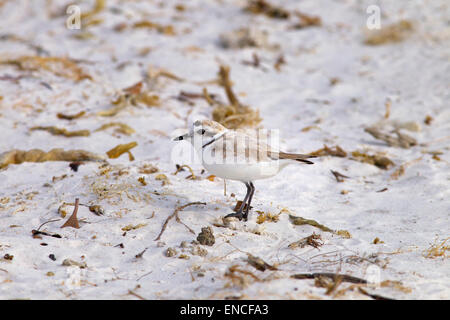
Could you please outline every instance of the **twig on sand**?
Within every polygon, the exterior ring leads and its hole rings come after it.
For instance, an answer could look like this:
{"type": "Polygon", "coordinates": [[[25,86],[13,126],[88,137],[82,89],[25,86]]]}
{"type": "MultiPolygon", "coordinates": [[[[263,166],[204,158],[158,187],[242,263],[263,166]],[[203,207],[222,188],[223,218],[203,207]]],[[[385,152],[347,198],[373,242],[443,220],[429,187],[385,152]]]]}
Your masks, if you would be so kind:
{"type": "Polygon", "coordinates": [[[183,224],[191,233],[195,234],[195,232],[189,227],[181,221],[177,213],[189,206],[194,205],[206,205],[206,203],[202,202],[193,202],[182,206],[176,207],[173,213],[168,217],[164,223],[162,228],[158,236],[153,240],[156,241],[160,240],[161,237],[166,228],[169,221],[174,217],[176,217],[176,221],[179,223],[183,224]]]}
{"type": "Polygon", "coordinates": [[[367,280],[359,278],[352,276],[343,274],[329,273],[306,273],[304,274],[295,274],[291,276],[291,278],[298,279],[315,279],[321,277],[326,277],[335,279],[340,278],[342,282],[347,282],[361,284],[367,284],[367,280]]]}

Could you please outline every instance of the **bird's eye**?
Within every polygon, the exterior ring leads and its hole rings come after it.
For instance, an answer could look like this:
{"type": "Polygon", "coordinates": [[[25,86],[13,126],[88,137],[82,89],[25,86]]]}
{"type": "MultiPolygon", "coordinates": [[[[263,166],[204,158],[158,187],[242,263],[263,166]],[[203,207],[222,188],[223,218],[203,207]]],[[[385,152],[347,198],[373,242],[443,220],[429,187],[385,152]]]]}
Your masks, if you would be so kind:
{"type": "Polygon", "coordinates": [[[197,132],[202,135],[207,131],[205,129],[202,129],[197,132]]]}

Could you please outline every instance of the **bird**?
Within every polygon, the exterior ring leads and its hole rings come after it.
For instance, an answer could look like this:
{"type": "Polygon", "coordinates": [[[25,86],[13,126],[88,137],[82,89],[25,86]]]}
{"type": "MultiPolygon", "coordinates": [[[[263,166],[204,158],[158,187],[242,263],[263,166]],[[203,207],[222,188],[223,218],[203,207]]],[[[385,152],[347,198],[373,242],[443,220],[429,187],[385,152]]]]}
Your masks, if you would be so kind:
{"type": "Polygon", "coordinates": [[[274,148],[267,142],[268,138],[266,134],[258,135],[257,129],[255,134],[249,134],[245,131],[228,129],[219,123],[212,120],[195,120],[188,133],[175,137],[173,141],[186,141],[190,142],[202,161],[203,167],[210,173],[221,178],[243,182],[246,187],[246,194],[239,208],[234,212],[225,216],[225,218],[235,217],[241,220],[247,221],[251,203],[255,191],[254,180],[264,179],[272,177],[279,173],[283,168],[292,163],[314,164],[308,159],[316,157],[314,156],[305,154],[289,153],[283,152],[274,148]]]}

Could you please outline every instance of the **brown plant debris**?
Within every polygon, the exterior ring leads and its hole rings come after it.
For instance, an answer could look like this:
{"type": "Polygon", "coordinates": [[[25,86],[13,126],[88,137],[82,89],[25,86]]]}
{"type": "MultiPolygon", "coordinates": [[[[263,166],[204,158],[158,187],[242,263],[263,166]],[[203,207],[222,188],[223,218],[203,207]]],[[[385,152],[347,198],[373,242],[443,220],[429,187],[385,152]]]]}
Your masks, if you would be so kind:
{"type": "Polygon", "coordinates": [[[265,222],[278,222],[279,220],[279,216],[280,216],[282,212],[275,214],[268,212],[266,213],[262,211],[257,211],[258,215],[257,220],[257,224],[261,224],[265,222]]]}
{"type": "Polygon", "coordinates": [[[324,147],[320,149],[310,153],[308,155],[320,157],[325,156],[346,157],[347,156],[347,152],[343,150],[340,146],[337,145],[334,147],[329,148],[327,145],[324,145],[324,147]]]}
{"type": "Polygon", "coordinates": [[[276,267],[265,262],[265,261],[258,257],[254,256],[250,254],[247,254],[248,257],[247,260],[248,263],[255,268],[260,271],[265,271],[266,269],[274,271],[279,269],[276,268],[276,267]]]}
{"type": "Polygon", "coordinates": [[[331,172],[334,176],[337,182],[344,182],[344,179],[349,178],[349,177],[342,174],[336,171],[330,170],[331,172]]]}
{"type": "Polygon", "coordinates": [[[281,71],[281,66],[286,64],[286,62],[285,58],[283,54],[280,54],[277,58],[274,64],[274,67],[276,71],[281,71]]]}
{"type": "Polygon", "coordinates": [[[142,186],[146,186],[147,184],[146,180],[145,182],[145,177],[139,177],[138,180],[138,182],[140,182],[142,186]]]}
{"type": "Polygon", "coordinates": [[[79,223],[77,218],[77,214],[79,206],[79,200],[77,197],[75,200],[74,209],[72,214],[69,218],[61,227],[61,228],[70,227],[78,229],[80,228],[79,223]]]}
{"type": "Polygon", "coordinates": [[[160,170],[157,167],[151,164],[144,164],[143,166],[139,168],[138,172],[142,174],[152,174],[157,172],[160,170]]]}
{"type": "Polygon", "coordinates": [[[46,131],[53,135],[61,135],[67,137],[69,137],[90,136],[90,132],[89,130],[85,130],[69,131],[68,130],[64,128],[60,128],[53,126],[35,126],[37,127],[33,127],[30,129],[31,131],[40,130],[46,131]]]}
{"type": "Polygon", "coordinates": [[[65,120],[72,120],[77,119],[85,115],[86,113],[85,111],[81,111],[73,115],[69,115],[61,113],[57,113],[57,118],[65,120]]]}
{"type": "Polygon", "coordinates": [[[391,43],[395,43],[403,41],[413,30],[413,25],[410,21],[406,20],[401,20],[397,22],[390,25],[383,26],[380,30],[369,30],[366,35],[365,44],[374,46],[386,44],[391,43]]]}
{"type": "Polygon", "coordinates": [[[291,249],[297,248],[298,247],[303,248],[306,246],[311,246],[315,248],[320,248],[323,244],[323,242],[320,242],[322,239],[320,235],[314,233],[309,236],[301,239],[290,244],[287,246],[291,249]]]}
{"type": "Polygon", "coordinates": [[[291,221],[294,225],[310,225],[319,229],[325,232],[329,232],[333,233],[334,231],[327,227],[321,224],[314,220],[310,219],[306,219],[304,218],[291,215],[289,215],[289,217],[291,221]]]}
{"type": "Polygon", "coordinates": [[[212,114],[213,120],[218,122],[230,129],[235,129],[245,127],[253,127],[257,125],[261,122],[258,111],[255,111],[249,107],[241,104],[238,100],[232,89],[232,84],[229,78],[230,67],[221,65],[219,71],[219,83],[225,90],[229,103],[228,105],[220,104],[214,108],[212,114]]]}
{"type": "Polygon", "coordinates": [[[131,134],[135,133],[135,130],[128,125],[124,123],[118,122],[111,122],[106,124],[105,124],[95,130],[95,132],[104,130],[108,129],[112,127],[115,127],[115,132],[127,135],[131,135],[131,134]]]}
{"type": "Polygon", "coordinates": [[[133,225],[131,224],[126,226],[120,229],[123,231],[129,231],[138,229],[146,226],[148,224],[144,223],[139,223],[141,224],[133,225]]]}
{"type": "Polygon", "coordinates": [[[298,11],[296,11],[295,14],[299,19],[297,23],[292,26],[292,28],[297,29],[302,29],[308,27],[321,26],[322,24],[321,18],[318,16],[309,15],[298,11]]]}
{"type": "Polygon", "coordinates": [[[215,241],[215,238],[211,227],[203,227],[198,235],[196,239],[200,244],[205,245],[211,246],[214,245],[215,241]]]}
{"type": "Polygon", "coordinates": [[[347,282],[357,284],[367,284],[367,282],[365,279],[359,278],[353,276],[342,274],[331,273],[323,272],[324,273],[321,272],[317,273],[311,273],[297,274],[291,275],[291,278],[302,280],[305,279],[314,279],[322,277],[326,277],[328,278],[335,279],[340,278],[342,282],[347,282]]]}
{"type": "Polygon", "coordinates": [[[113,107],[109,109],[97,112],[97,115],[102,116],[106,116],[110,117],[114,116],[124,109],[130,105],[135,106],[142,104],[148,107],[154,107],[160,105],[160,99],[158,95],[151,94],[148,90],[143,90],[143,82],[141,81],[129,87],[123,89],[123,94],[119,95],[115,100],[111,101],[113,107]]]}
{"type": "Polygon", "coordinates": [[[434,120],[432,116],[428,115],[427,115],[424,120],[424,123],[427,125],[431,125],[433,121],[434,120]]]}
{"type": "Polygon", "coordinates": [[[89,211],[93,213],[98,216],[103,215],[105,214],[104,209],[99,205],[89,205],[88,207],[89,211]]]}
{"type": "Polygon", "coordinates": [[[161,173],[162,174],[159,174],[155,176],[155,180],[162,181],[162,186],[164,186],[170,184],[170,182],[166,175],[161,173]]]}
{"type": "Polygon", "coordinates": [[[231,280],[232,284],[241,288],[243,288],[247,286],[247,285],[251,283],[251,280],[260,282],[262,280],[251,272],[247,270],[241,269],[239,265],[232,265],[227,271],[224,276],[228,278],[231,280]]]}
{"type": "Polygon", "coordinates": [[[171,25],[164,25],[146,20],[142,20],[142,21],[137,22],[132,25],[133,28],[139,28],[137,29],[143,28],[155,30],[159,33],[166,35],[173,36],[176,34],[173,26],[171,25]]]}
{"type": "Polygon", "coordinates": [[[134,160],[134,156],[131,154],[130,150],[135,147],[137,146],[137,142],[129,142],[131,143],[124,144],[120,144],[115,147],[112,149],[106,152],[109,158],[114,159],[119,157],[124,153],[128,153],[129,157],[129,160],[132,161],[134,160]]]}
{"type": "Polygon", "coordinates": [[[364,131],[370,134],[375,138],[384,141],[390,146],[394,147],[409,148],[413,146],[417,145],[417,140],[410,136],[405,134],[400,133],[400,131],[396,130],[395,132],[396,136],[390,135],[382,132],[378,129],[374,127],[368,127],[370,128],[365,128],[365,130],[364,131]]]}
{"type": "Polygon", "coordinates": [[[196,180],[197,178],[194,173],[193,169],[188,165],[180,165],[176,164],[176,170],[173,174],[173,175],[177,175],[178,172],[183,171],[183,168],[187,168],[190,171],[191,175],[187,176],[186,179],[196,180]]]}
{"type": "Polygon", "coordinates": [[[17,66],[20,70],[29,71],[36,71],[41,69],[52,73],[58,76],[70,79],[76,81],[80,81],[84,79],[88,79],[92,80],[92,77],[89,75],[84,73],[82,69],[72,60],[68,58],[56,57],[30,56],[23,56],[16,59],[8,60],[0,60],[0,64],[7,64],[17,66]]]}
{"type": "Polygon", "coordinates": [[[20,164],[24,162],[34,162],[57,161],[102,161],[105,159],[101,156],[87,151],[81,150],[71,150],[65,151],[62,149],[56,148],[58,149],[53,149],[48,152],[43,151],[38,149],[33,149],[28,151],[18,150],[16,149],[0,154],[0,169],[7,167],[10,164],[20,164]]]}
{"type": "Polygon", "coordinates": [[[183,223],[181,221],[178,215],[178,213],[186,208],[186,207],[194,205],[206,205],[206,203],[202,202],[193,202],[182,206],[176,207],[173,213],[168,217],[164,223],[159,235],[153,240],[156,241],[160,240],[161,237],[167,227],[168,222],[174,217],[176,217],[176,221],[184,225],[191,233],[195,234],[195,233],[192,229],[188,227],[183,223]]]}
{"type": "Polygon", "coordinates": [[[335,232],[337,233],[336,234],[344,238],[348,239],[352,238],[352,236],[349,231],[345,230],[339,230],[335,232]]]}
{"type": "Polygon", "coordinates": [[[450,236],[441,242],[434,241],[436,242],[433,244],[425,251],[424,256],[427,258],[433,259],[438,257],[442,257],[447,258],[447,252],[450,251],[450,246],[447,242],[450,240],[450,236]]]}
{"type": "Polygon", "coordinates": [[[353,153],[352,151],[352,159],[357,161],[374,165],[382,169],[386,170],[390,168],[390,167],[394,165],[393,161],[386,157],[386,156],[375,154],[377,155],[370,155],[358,151],[354,151],[353,153]]]}
{"type": "MultiPolygon", "coordinates": [[[[220,35],[220,44],[223,48],[228,49],[238,49],[251,47],[258,48],[265,48],[270,49],[275,48],[275,45],[270,45],[268,41],[268,35],[267,31],[262,30],[254,28],[238,28],[240,29],[233,30],[229,32],[224,33],[220,35]]],[[[255,62],[252,63],[255,64],[255,62]]]]}
{"type": "Polygon", "coordinates": [[[106,0],[96,0],[95,3],[94,7],[92,10],[82,13],[81,16],[82,19],[89,19],[96,15],[102,11],[106,8],[106,0]]]}
{"type": "Polygon", "coordinates": [[[263,14],[270,18],[281,19],[288,19],[290,15],[290,12],[280,7],[275,6],[271,4],[265,0],[249,0],[247,5],[244,10],[250,13],[255,14],[263,14]]]}
{"type": "Polygon", "coordinates": [[[69,259],[64,259],[62,263],[63,266],[74,266],[78,267],[82,269],[87,268],[87,266],[86,262],[80,262],[82,263],[69,259]]]}

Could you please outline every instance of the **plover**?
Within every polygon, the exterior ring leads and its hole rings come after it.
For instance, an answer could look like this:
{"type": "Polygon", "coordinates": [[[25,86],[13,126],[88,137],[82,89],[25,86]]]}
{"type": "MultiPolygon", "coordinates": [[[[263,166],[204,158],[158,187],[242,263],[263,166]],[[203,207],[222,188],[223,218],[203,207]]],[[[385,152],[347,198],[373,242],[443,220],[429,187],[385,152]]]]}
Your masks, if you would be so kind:
{"type": "Polygon", "coordinates": [[[188,140],[191,143],[201,159],[203,167],[210,173],[218,177],[225,179],[240,181],[245,184],[247,191],[240,207],[237,211],[227,215],[226,218],[231,217],[247,220],[251,202],[255,191],[254,180],[269,178],[275,176],[282,169],[295,161],[306,164],[312,164],[314,163],[307,159],[315,157],[310,155],[289,153],[283,152],[271,147],[265,134],[259,135],[258,134],[252,135],[240,130],[229,130],[217,122],[210,120],[197,120],[193,124],[189,132],[183,135],[176,137],[174,141],[188,140]]]}

